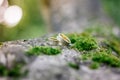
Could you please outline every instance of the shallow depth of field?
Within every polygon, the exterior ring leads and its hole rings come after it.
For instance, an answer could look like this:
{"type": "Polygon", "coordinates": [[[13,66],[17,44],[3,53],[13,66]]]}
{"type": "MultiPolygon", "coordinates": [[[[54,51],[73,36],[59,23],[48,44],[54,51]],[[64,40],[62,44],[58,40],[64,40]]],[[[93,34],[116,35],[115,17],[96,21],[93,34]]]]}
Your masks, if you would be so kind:
{"type": "MultiPolygon", "coordinates": [[[[15,5],[19,6],[22,10],[23,12],[22,17],[20,21],[17,25],[10,27],[11,26],[7,25],[8,26],[0,24],[0,41],[18,40],[19,39],[27,39],[32,38],[39,37],[46,34],[47,32],[47,26],[49,25],[46,25],[46,21],[44,19],[42,13],[41,15],[40,4],[41,6],[40,0],[8,0],[9,4],[9,6],[15,5]]],[[[120,26],[120,9],[119,11],[120,5],[120,0],[102,0],[102,7],[103,7],[105,12],[113,21],[115,25],[120,26]]]]}

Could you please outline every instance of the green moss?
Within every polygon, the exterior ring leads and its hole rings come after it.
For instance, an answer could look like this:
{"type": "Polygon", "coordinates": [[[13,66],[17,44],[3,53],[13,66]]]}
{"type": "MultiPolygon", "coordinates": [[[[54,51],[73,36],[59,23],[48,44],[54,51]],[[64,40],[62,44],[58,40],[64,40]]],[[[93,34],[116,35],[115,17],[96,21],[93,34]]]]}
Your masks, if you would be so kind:
{"type": "Polygon", "coordinates": [[[75,48],[80,51],[86,50],[90,50],[95,49],[98,47],[97,43],[94,38],[90,37],[86,37],[80,36],[77,40],[74,45],[74,49],[75,48]]]}
{"type": "Polygon", "coordinates": [[[66,34],[69,38],[70,39],[72,44],[74,44],[80,36],[89,37],[90,35],[86,32],[82,32],[84,33],[76,33],[66,34]]]}
{"type": "Polygon", "coordinates": [[[76,33],[71,33],[73,34],[67,34],[67,35],[71,41],[72,45],[73,44],[75,43],[78,36],[76,33]]]}
{"type": "Polygon", "coordinates": [[[50,55],[56,55],[62,52],[61,51],[59,48],[54,48],[46,46],[37,46],[35,47],[34,47],[28,50],[26,54],[30,56],[35,55],[36,56],[41,54],[50,55]]]}
{"type": "Polygon", "coordinates": [[[18,77],[22,75],[21,70],[21,69],[23,65],[22,64],[19,64],[15,65],[12,69],[8,69],[8,68],[2,65],[0,65],[0,76],[5,76],[14,77],[18,77]]]}
{"type": "Polygon", "coordinates": [[[79,69],[79,65],[74,63],[69,62],[68,64],[71,68],[75,69],[79,69]]]}
{"type": "Polygon", "coordinates": [[[93,62],[89,67],[92,69],[98,69],[100,65],[98,62],[93,62]]]}
{"type": "Polygon", "coordinates": [[[75,33],[66,35],[70,38],[72,44],[73,44],[72,48],[74,48],[80,51],[86,50],[90,50],[95,49],[98,47],[96,40],[92,37],[86,32],[82,33],[79,33],[81,34],[75,33]]]}
{"type": "Polygon", "coordinates": [[[120,41],[115,39],[111,39],[109,40],[108,40],[105,42],[108,46],[109,47],[114,51],[120,56],[120,41]]]}
{"type": "MultiPolygon", "coordinates": [[[[97,33],[96,31],[95,34],[98,35],[99,35],[99,37],[97,36],[93,36],[97,38],[97,37],[100,38],[98,37],[102,38],[101,37],[105,40],[106,40],[106,42],[102,44],[101,44],[100,40],[97,44],[97,41],[94,39],[96,38],[94,38],[87,33],[86,32],[84,33],[79,34],[75,33],[73,34],[69,34],[68,36],[70,39],[73,45],[72,44],[72,48],[79,50],[77,51],[81,51],[83,52],[82,57],[83,62],[85,60],[92,60],[93,62],[89,67],[93,69],[95,69],[99,67],[99,65],[103,64],[113,67],[120,67],[120,60],[118,56],[116,56],[113,54],[112,53],[114,50],[119,56],[120,54],[120,39],[116,38],[111,32],[110,33],[111,29],[109,30],[108,31],[106,34],[102,28],[98,34],[97,33]],[[107,47],[106,45],[107,43],[107,47]]],[[[92,32],[97,30],[93,30],[94,31],[88,32],[92,35],[94,35],[93,33],[95,32],[92,32]]],[[[99,28],[97,29],[99,32],[99,28]]]]}
{"type": "Polygon", "coordinates": [[[109,47],[110,48],[114,51],[120,56],[120,37],[117,37],[116,35],[115,36],[112,30],[113,30],[113,27],[107,26],[107,27],[102,25],[96,25],[89,28],[88,29],[86,29],[86,32],[88,32],[90,34],[100,38],[99,37],[105,39],[106,41],[105,41],[105,44],[107,44],[109,47]],[[104,27],[104,28],[103,28],[104,27]],[[108,28],[109,27],[109,28],[108,28]]]}
{"type": "Polygon", "coordinates": [[[90,52],[87,53],[82,55],[82,59],[85,60],[92,60],[92,61],[100,63],[105,64],[112,67],[120,67],[120,59],[114,55],[105,51],[106,50],[102,50],[98,51],[90,52]]]}

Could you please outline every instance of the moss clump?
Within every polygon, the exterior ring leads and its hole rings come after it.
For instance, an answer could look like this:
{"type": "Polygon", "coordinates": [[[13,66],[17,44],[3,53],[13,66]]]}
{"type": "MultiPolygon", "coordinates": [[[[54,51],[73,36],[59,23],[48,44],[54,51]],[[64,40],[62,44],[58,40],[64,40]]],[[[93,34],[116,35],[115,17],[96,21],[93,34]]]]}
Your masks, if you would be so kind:
{"type": "Polygon", "coordinates": [[[67,35],[70,39],[72,44],[74,44],[70,47],[76,49],[80,51],[87,51],[92,50],[98,48],[98,45],[95,39],[95,37],[94,39],[91,35],[90,36],[88,32],[84,32],[82,33],[78,34],[80,33],[75,33],[67,34],[67,35]]]}
{"type": "Polygon", "coordinates": [[[70,34],[67,36],[70,38],[71,42],[73,45],[72,44],[71,48],[77,49],[77,50],[82,52],[83,53],[82,56],[83,61],[86,60],[91,60],[93,62],[89,67],[93,69],[96,69],[99,65],[103,64],[113,67],[120,67],[120,58],[119,60],[120,54],[120,38],[117,37],[111,32],[112,28],[108,29],[107,28],[109,27],[106,27],[106,29],[104,29],[100,27],[98,27],[91,29],[90,27],[90,30],[86,30],[85,32],[80,34],[76,33],[70,34]],[[119,55],[114,55],[113,52],[113,51],[117,53],[119,55]],[[96,37],[97,41],[95,39],[96,37]],[[105,39],[105,43],[104,41],[105,39]],[[98,40],[98,44],[97,42],[98,40]],[[93,36],[95,37],[92,37],[93,36]]]}
{"type": "Polygon", "coordinates": [[[79,69],[79,65],[78,64],[69,62],[68,64],[71,68],[79,70],[77,69],[79,69]]]}
{"type": "Polygon", "coordinates": [[[92,69],[98,69],[100,65],[98,62],[93,62],[89,67],[92,69]]]}
{"type": "Polygon", "coordinates": [[[37,46],[35,47],[34,47],[27,51],[27,55],[32,56],[33,55],[37,56],[41,54],[50,55],[56,55],[62,52],[61,51],[59,48],[54,48],[46,46],[37,46]]]}
{"type": "Polygon", "coordinates": [[[0,65],[0,76],[5,76],[14,77],[18,77],[22,75],[21,69],[23,65],[22,64],[19,64],[15,65],[12,69],[8,69],[8,68],[2,65],[0,65]]]}
{"type": "Polygon", "coordinates": [[[120,41],[115,39],[110,39],[112,40],[108,40],[105,42],[108,46],[109,47],[114,51],[120,56],[120,41]]]}
{"type": "Polygon", "coordinates": [[[96,40],[92,37],[86,32],[87,33],[83,32],[85,33],[77,34],[79,33],[68,34],[67,36],[70,38],[71,42],[73,45],[72,47],[80,51],[87,50],[85,51],[95,49],[98,47],[96,40]]]}
{"type": "Polygon", "coordinates": [[[89,59],[95,62],[102,63],[112,67],[120,67],[120,59],[114,55],[105,51],[106,50],[101,50],[99,51],[89,52],[85,54],[82,55],[82,59],[87,60],[89,59]]]}
{"type": "Polygon", "coordinates": [[[72,45],[73,44],[75,43],[78,36],[76,33],[71,33],[73,34],[67,34],[67,35],[71,41],[72,45]]]}
{"type": "Polygon", "coordinates": [[[78,38],[82,36],[87,37],[91,36],[86,32],[82,32],[84,33],[76,33],[66,34],[69,38],[70,39],[72,44],[74,44],[77,40],[78,38]]]}
{"type": "Polygon", "coordinates": [[[94,38],[90,37],[86,37],[80,36],[77,40],[74,45],[74,49],[75,48],[80,51],[86,50],[90,50],[95,49],[98,47],[97,43],[94,38]]]}

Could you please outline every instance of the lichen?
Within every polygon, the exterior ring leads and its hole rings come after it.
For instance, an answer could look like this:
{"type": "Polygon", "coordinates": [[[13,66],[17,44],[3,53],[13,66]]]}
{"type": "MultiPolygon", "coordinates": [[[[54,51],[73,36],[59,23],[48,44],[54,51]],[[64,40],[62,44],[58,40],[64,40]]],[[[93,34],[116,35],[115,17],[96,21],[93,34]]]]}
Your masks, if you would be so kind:
{"type": "Polygon", "coordinates": [[[34,47],[33,47],[26,52],[26,54],[30,56],[34,55],[37,56],[42,54],[49,55],[56,55],[62,52],[61,51],[59,48],[54,48],[47,46],[36,46],[34,47]]]}

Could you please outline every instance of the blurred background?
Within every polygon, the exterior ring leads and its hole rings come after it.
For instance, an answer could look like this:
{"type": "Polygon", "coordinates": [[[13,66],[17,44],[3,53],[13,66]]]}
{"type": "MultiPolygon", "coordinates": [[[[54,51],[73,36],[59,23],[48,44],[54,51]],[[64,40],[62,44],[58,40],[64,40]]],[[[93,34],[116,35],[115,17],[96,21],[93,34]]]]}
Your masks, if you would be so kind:
{"type": "MultiPolygon", "coordinates": [[[[9,4],[9,6],[12,5],[17,5],[21,8],[23,12],[22,17],[19,23],[13,27],[9,27],[9,25],[4,25],[0,24],[0,41],[8,41],[13,40],[24,39],[28,39],[32,38],[39,37],[47,33],[47,26],[46,22],[43,18],[42,13],[41,15],[40,5],[43,5],[41,4],[40,4],[40,0],[8,0],[9,4]]],[[[120,0],[101,0],[102,2],[102,7],[103,7],[106,14],[113,20],[116,25],[120,26],[120,0]]]]}

